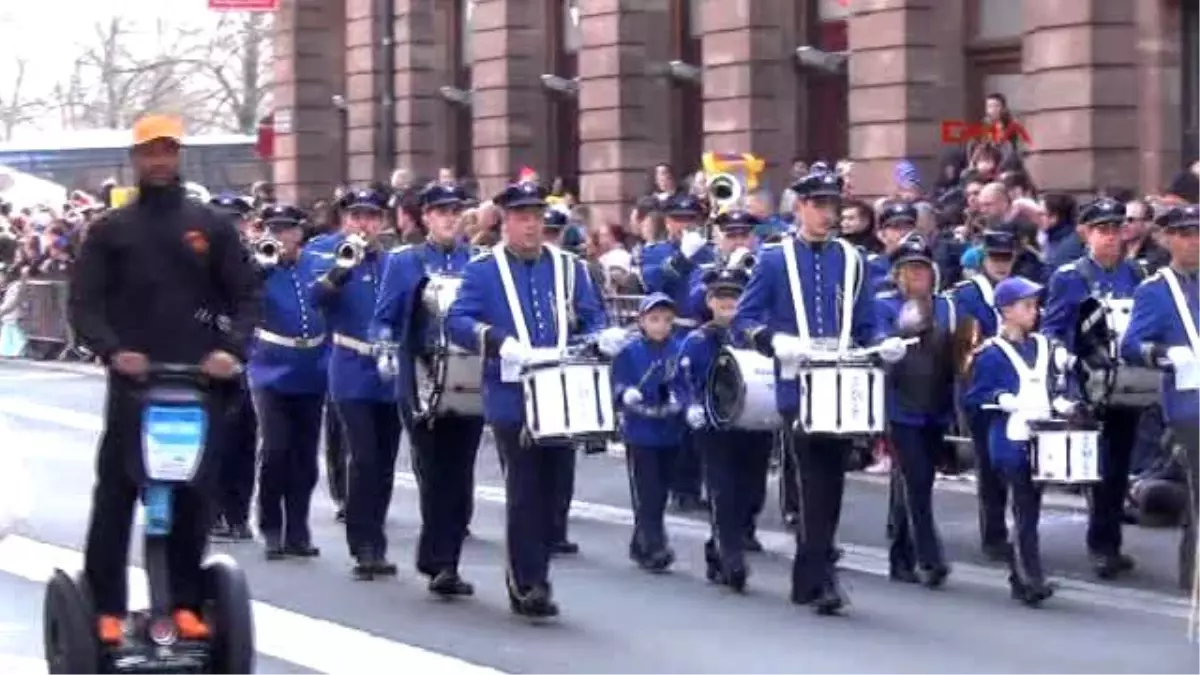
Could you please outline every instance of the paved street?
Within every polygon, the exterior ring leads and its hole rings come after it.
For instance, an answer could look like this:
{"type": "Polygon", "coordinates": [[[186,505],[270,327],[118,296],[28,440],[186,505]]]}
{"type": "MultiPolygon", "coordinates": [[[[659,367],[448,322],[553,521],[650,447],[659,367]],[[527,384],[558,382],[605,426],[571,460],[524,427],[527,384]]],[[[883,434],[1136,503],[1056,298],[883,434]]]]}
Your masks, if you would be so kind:
{"type": "MultiPolygon", "coordinates": [[[[625,472],[620,457],[581,456],[571,535],[584,549],[578,558],[555,561],[554,582],[564,616],[554,624],[535,627],[509,615],[503,588],[503,501],[493,447],[481,450],[476,512],[462,573],[477,584],[477,598],[452,604],[433,600],[410,567],[418,518],[407,454],[400,457],[389,527],[393,557],[403,568],[397,581],[367,583],[350,581],[344,538],[321,487],[312,515],[320,559],[266,564],[256,544],[221,546],[246,568],[254,593],[260,672],[347,672],[371,667],[419,673],[526,672],[612,673],[725,672],[1199,672],[1196,644],[1187,641],[1188,600],[1173,588],[1177,532],[1127,528],[1128,551],[1138,559],[1138,572],[1120,584],[1100,584],[1089,578],[1083,547],[1084,516],[1077,509],[1055,508],[1044,515],[1043,544],[1048,565],[1063,587],[1041,611],[1022,608],[1008,598],[1004,571],[984,562],[978,551],[973,494],[941,488],[936,496],[940,527],[955,568],[947,588],[936,593],[886,580],[884,486],[859,476],[850,482],[843,519],[844,575],[853,603],[844,618],[820,619],[786,601],[790,542],[773,505],[760,524],[768,553],[752,557],[751,593],[733,597],[705,583],[699,548],[707,527],[693,517],[673,515],[668,525],[680,558],[675,573],[657,578],[637,571],[626,558],[630,516],[625,472]]],[[[0,452],[21,455],[35,500],[32,517],[0,546],[0,672],[40,672],[42,583],[54,566],[77,567],[89,508],[93,455],[104,389],[103,378],[84,369],[60,370],[38,365],[0,362],[0,452]]]]}

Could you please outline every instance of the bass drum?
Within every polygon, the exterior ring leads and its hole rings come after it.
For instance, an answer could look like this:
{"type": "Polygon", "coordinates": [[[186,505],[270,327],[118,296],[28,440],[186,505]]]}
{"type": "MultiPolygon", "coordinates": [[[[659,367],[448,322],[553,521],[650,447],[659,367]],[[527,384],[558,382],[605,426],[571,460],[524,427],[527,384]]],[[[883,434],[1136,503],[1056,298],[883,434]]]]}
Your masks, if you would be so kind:
{"type": "Polygon", "coordinates": [[[1128,325],[1132,310],[1132,301],[1128,299],[1101,300],[1090,296],[1080,304],[1076,329],[1076,336],[1072,351],[1078,359],[1076,367],[1084,399],[1091,405],[1131,408],[1141,408],[1155,404],[1159,399],[1161,374],[1153,369],[1134,366],[1122,363],[1119,356],[1120,341],[1128,325]]]}
{"type": "Polygon", "coordinates": [[[422,287],[413,325],[415,333],[411,338],[415,343],[415,383],[418,414],[425,417],[450,413],[467,416],[480,416],[483,412],[482,385],[483,358],[450,343],[444,329],[444,319],[461,286],[461,278],[444,275],[430,275],[422,287]]]}
{"type": "Polygon", "coordinates": [[[775,367],[774,360],[753,350],[732,348],[727,346],[718,355],[709,371],[705,397],[705,403],[709,417],[718,428],[754,431],[772,431],[782,427],[782,419],[777,408],[775,367]]]}

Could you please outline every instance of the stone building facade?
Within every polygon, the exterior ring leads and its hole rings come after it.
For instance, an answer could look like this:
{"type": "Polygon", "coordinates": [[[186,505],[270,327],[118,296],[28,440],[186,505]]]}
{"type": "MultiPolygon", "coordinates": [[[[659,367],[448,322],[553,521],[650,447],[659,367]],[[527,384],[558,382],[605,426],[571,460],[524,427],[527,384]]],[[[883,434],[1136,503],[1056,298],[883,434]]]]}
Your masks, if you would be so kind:
{"type": "Polygon", "coordinates": [[[934,182],[937,159],[947,148],[939,133],[944,120],[979,118],[986,92],[1003,92],[1032,140],[1028,164],[1042,188],[1077,192],[1113,184],[1155,190],[1197,152],[1197,0],[283,0],[276,24],[276,151],[274,175],[283,197],[307,200],[323,196],[338,182],[384,180],[396,166],[427,177],[444,165],[476,178],[489,195],[524,165],[537,168],[543,177],[563,176],[583,200],[617,214],[647,189],[650,167],[668,161],[681,173],[694,169],[703,150],[754,152],[769,160],[771,187],[783,186],[793,158],[854,159],[856,193],[875,196],[889,191],[891,168],[901,157],[917,161],[928,184],[934,182]],[[796,53],[801,46],[848,56],[842,68],[817,69],[796,53]]]}

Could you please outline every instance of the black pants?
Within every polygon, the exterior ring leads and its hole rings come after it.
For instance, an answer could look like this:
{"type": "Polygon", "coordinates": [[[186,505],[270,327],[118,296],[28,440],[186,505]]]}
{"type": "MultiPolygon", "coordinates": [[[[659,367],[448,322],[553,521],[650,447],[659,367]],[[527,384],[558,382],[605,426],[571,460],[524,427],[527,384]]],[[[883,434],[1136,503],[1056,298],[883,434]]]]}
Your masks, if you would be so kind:
{"type": "Polygon", "coordinates": [[[1198,517],[1200,510],[1200,482],[1197,477],[1197,472],[1200,468],[1200,429],[1195,420],[1172,422],[1171,427],[1175,441],[1183,451],[1182,457],[1188,484],[1189,505],[1184,521],[1184,528],[1180,546],[1180,586],[1185,589],[1193,589],[1196,582],[1197,533],[1198,517]]]}
{"type": "Polygon", "coordinates": [[[967,414],[975,459],[981,541],[984,547],[1003,547],[1008,539],[1008,533],[1005,515],[1007,496],[1004,480],[992,463],[988,446],[988,437],[990,421],[992,413],[988,411],[973,411],[967,414]]]}
{"type": "Polygon", "coordinates": [[[325,460],[328,488],[331,499],[339,505],[344,505],[346,500],[347,484],[347,472],[349,461],[346,446],[344,426],[332,401],[326,398],[324,418],[325,460]]]}
{"type": "MultiPolygon", "coordinates": [[[[127,604],[127,567],[134,509],[142,487],[144,473],[141,468],[141,419],[143,407],[138,388],[115,376],[110,376],[105,409],[105,427],[99,443],[92,509],[86,542],[84,574],[92,593],[96,611],[102,614],[124,615],[127,604]]],[[[200,569],[214,508],[212,486],[220,469],[216,449],[221,447],[221,437],[229,431],[232,412],[230,394],[214,390],[209,399],[209,442],[215,454],[208,456],[191,485],[178,488],[173,496],[172,527],[167,541],[170,590],[174,605],[196,609],[203,603],[200,569]]]]}
{"type": "Polygon", "coordinates": [[[1029,467],[1005,467],[1001,474],[1011,506],[1014,528],[1011,537],[1011,551],[1009,557],[1011,574],[1010,580],[1028,586],[1037,586],[1045,583],[1040,553],[1039,524],[1043,490],[1042,486],[1032,480],[1029,467]]]}
{"type": "Polygon", "coordinates": [[[401,437],[401,425],[398,411],[394,403],[382,401],[347,400],[336,402],[338,413],[344,426],[349,456],[348,489],[346,508],[346,534],[350,555],[358,557],[385,556],[387,551],[385,528],[387,514],[391,500],[395,476],[395,465],[401,437]]]}
{"type": "Polygon", "coordinates": [[[700,498],[702,481],[701,454],[694,441],[692,431],[686,430],[682,438],[676,457],[676,464],[673,471],[673,479],[671,491],[677,498],[700,498]]]}
{"type": "Polygon", "coordinates": [[[835,538],[840,519],[845,483],[845,458],[854,447],[850,439],[806,435],[797,431],[792,434],[788,449],[797,468],[795,479],[798,495],[799,517],[796,533],[797,548],[792,571],[793,597],[811,596],[833,582],[835,578],[835,538]]]}
{"type": "Polygon", "coordinates": [[[551,533],[551,540],[553,544],[560,544],[568,541],[569,514],[574,493],[576,469],[578,454],[584,450],[584,446],[573,445],[566,449],[564,460],[558,467],[560,474],[555,484],[557,490],[555,497],[554,515],[551,533]]]}
{"type": "Polygon", "coordinates": [[[431,576],[443,571],[457,571],[464,539],[472,512],[475,463],[483,426],[482,417],[445,416],[435,419],[432,425],[421,422],[408,426],[411,442],[413,466],[418,485],[422,523],[419,535],[416,566],[420,573],[431,576]]]}
{"type": "Polygon", "coordinates": [[[312,495],[319,477],[318,454],[324,398],[321,394],[285,394],[266,389],[260,389],[253,392],[262,438],[259,468],[258,512],[259,528],[265,536],[279,537],[285,545],[306,546],[311,544],[309,514],[312,495]]]}
{"type": "Polygon", "coordinates": [[[574,462],[575,446],[533,444],[523,440],[521,428],[510,426],[494,426],[493,430],[504,473],[506,500],[507,575],[510,592],[526,593],[535,587],[548,587],[551,547],[555,543],[557,511],[567,470],[574,462]]]}
{"type": "Polygon", "coordinates": [[[258,438],[258,422],[249,390],[242,388],[238,394],[237,406],[231,425],[220,450],[222,460],[218,488],[220,513],[227,525],[234,526],[248,523],[255,482],[258,438]]]}
{"type": "Polygon", "coordinates": [[[1103,432],[1101,439],[1101,482],[1093,486],[1086,540],[1089,552],[1102,555],[1115,555],[1120,553],[1122,545],[1122,527],[1129,484],[1129,476],[1133,452],[1138,436],[1138,427],[1142,413],[1142,409],[1106,408],[1102,416],[1103,432]]]}
{"type": "Polygon", "coordinates": [[[763,480],[764,466],[769,460],[771,448],[769,435],[739,430],[721,430],[705,429],[693,433],[704,470],[704,483],[709,499],[711,534],[705,545],[706,558],[719,563],[722,570],[728,572],[745,570],[745,542],[747,534],[747,524],[753,517],[754,499],[763,480]]]}
{"type": "Polygon", "coordinates": [[[680,446],[663,446],[629,445],[626,449],[626,464],[630,487],[631,502],[634,514],[634,526],[629,549],[631,558],[640,560],[666,549],[668,544],[664,523],[665,509],[680,446]]]}
{"type": "Polygon", "coordinates": [[[744,522],[744,531],[747,538],[755,536],[757,528],[757,520],[765,506],[768,476],[776,439],[776,434],[772,432],[747,432],[749,441],[754,444],[754,448],[765,447],[765,452],[749,452],[743,460],[749,464],[747,470],[754,478],[748,483],[747,510],[744,522]]]}
{"type": "Polygon", "coordinates": [[[893,568],[911,570],[918,566],[928,569],[944,566],[944,554],[935,523],[932,499],[936,468],[943,448],[944,428],[939,424],[913,425],[892,423],[888,429],[894,456],[890,480],[890,504],[888,526],[890,541],[889,560],[893,568]]]}

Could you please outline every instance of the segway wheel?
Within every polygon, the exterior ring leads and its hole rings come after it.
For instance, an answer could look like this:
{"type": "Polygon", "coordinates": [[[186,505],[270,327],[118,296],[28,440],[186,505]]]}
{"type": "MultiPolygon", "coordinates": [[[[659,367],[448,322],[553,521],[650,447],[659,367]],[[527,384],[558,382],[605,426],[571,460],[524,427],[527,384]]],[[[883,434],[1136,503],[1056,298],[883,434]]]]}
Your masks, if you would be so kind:
{"type": "Polygon", "coordinates": [[[44,649],[49,673],[67,675],[96,673],[101,671],[99,638],[96,628],[96,618],[92,603],[90,592],[82,578],[76,581],[60,570],[56,570],[47,585],[43,615],[44,649]]]}
{"type": "Polygon", "coordinates": [[[216,673],[253,673],[255,658],[254,631],[250,594],[244,573],[229,555],[220,554],[210,557],[202,567],[205,593],[205,606],[204,615],[211,632],[211,672],[216,673]]]}

